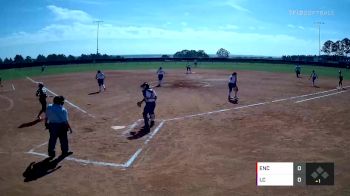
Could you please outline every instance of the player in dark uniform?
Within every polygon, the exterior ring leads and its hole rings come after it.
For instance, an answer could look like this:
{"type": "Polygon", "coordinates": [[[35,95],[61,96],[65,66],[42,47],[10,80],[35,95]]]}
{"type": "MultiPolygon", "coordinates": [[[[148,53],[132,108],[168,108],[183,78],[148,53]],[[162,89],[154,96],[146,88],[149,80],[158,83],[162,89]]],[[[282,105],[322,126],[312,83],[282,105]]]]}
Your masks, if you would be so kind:
{"type": "Polygon", "coordinates": [[[194,67],[197,67],[198,63],[196,58],[194,61],[194,67]]]}
{"type": "Polygon", "coordinates": [[[188,63],[186,67],[186,74],[191,74],[192,72],[191,67],[192,66],[188,63]]]}
{"type": "Polygon", "coordinates": [[[318,77],[315,71],[316,70],[313,70],[309,78],[309,80],[312,79],[312,86],[315,87],[315,80],[319,78],[318,77]]]}
{"type": "Polygon", "coordinates": [[[339,89],[343,89],[343,83],[342,85],[343,80],[343,76],[341,70],[339,70],[339,80],[338,87],[339,89]]]}
{"type": "Polygon", "coordinates": [[[237,73],[235,72],[233,72],[231,76],[230,74],[228,85],[229,90],[228,95],[228,100],[229,102],[234,101],[232,102],[236,103],[238,102],[238,98],[237,94],[238,90],[237,81],[237,73]],[[234,92],[234,96],[232,99],[231,94],[233,90],[234,92]]]}
{"type": "Polygon", "coordinates": [[[46,68],[46,65],[42,65],[41,70],[41,72],[44,72],[46,68]]]}
{"type": "Polygon", "coordinates": [[[301,69],[300,65],[298,65],[295,67],[295,71],[297,78],[299,78],[301,73],[301,69]]]}
{"type": "Polygon", "coordinates": [[[41,119],[41,114],[45,112],[46,112],[47,103],[46,99],[47,97],[47,91],[43,84],[44,83],[39,83],[38,86],[38,90],[36,92],[36,96],[39,97],[39,101],[41,105],[41,109],[38,115],[37,116],[38,119],[41,119]]]}
{"type": "Polygon", "coordinates": [[[140,87],[142,88],[143,100],[139,101],[137,104],[140,108],[143,102],[147,103],[146,104],[143,111],[144,125],[144,130],[145,132],[149,132],[151,127],[153,127],[155,122],[155,114],[154,112],[156,105],[157,96],[155,91],[151,88],[147,82],[144,82],[140,87]],[[150,122],[149,124],[149,120],[150,118],[150,122]]]}
{"type": "Polygon", "coordinates": [[[160,67],[157,72],[158,78],[158,85],[155,87],[161,87],[163,78],[165,73],[163,69],[161,68],[163,67],[160,67]]]}

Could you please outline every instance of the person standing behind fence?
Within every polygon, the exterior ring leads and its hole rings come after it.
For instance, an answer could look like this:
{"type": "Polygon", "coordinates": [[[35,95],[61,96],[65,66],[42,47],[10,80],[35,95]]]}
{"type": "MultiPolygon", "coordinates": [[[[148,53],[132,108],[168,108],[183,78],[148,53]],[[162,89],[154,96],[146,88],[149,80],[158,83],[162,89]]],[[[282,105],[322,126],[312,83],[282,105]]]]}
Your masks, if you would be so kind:
{"type": "Polygon", "coordinates": [[[45,125],[47,129],[49,129],[50,136],[49,140],[48,149],[48,154],[50,158],[56,157],[55,156],[55,148],[57,140],[57,138],[59,138],[61,147],[62,155],[63,156],[67,156],[73,153],[69,151],[68,140],[67,132],[73,133],[72,132],[72,130],[68,121],[68,112],[63,106],[65,100],[63,96],[55,96],[53,100],[53,104],[49,104],[46,111],[45,125]]]}
{"type": "Polygon", "coordinates": [[[101,91],[102,86],[105,92],[106,89],[104,82],[105,78],[104,72],[103,74],[100,70],[99,70],[98,69],[96,76],[96,77],[98,84],[99,88],[99,92],[101,92],[101,91]]]}

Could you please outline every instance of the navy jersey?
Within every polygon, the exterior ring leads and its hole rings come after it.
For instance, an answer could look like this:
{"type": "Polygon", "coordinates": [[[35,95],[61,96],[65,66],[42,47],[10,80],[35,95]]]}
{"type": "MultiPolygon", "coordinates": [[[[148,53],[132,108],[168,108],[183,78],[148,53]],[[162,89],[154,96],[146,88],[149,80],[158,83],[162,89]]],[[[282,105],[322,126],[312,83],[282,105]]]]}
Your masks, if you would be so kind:
{"type": "Polygon", "coordinates": [[[152,89],[150,88],[151,89],[147,89],[142,91],[144,98],[147,104],[148,101],[149,102],[155,102],[157,98],[156,92],[152,89]]]}

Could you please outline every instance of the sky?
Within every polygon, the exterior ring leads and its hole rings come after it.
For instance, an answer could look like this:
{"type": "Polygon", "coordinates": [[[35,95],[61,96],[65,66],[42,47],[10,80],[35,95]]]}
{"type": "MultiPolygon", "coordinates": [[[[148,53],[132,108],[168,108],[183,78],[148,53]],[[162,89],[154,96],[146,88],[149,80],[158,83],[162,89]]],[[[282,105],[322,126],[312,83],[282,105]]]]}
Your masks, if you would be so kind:
{"type": "Polygon", "coordinates": [[[350,38],[350,27],[349,23],[350,13],[350,0],[206,0],[63,0],[1,0],[0,15],[0,58],[13,57],[18,54],[35,58],[40,54],[47,55],[52,53],[79,56],[77,55],[96,53],[97,24],[93,21],[103,20],[99,28],[99,52],[103,54],[116,55],[139,54],[171,54],[184,49],[204,50],[207,54],[215,54],[219,48],[225,48],[233,55],[247,55],[270,56],[293,55],[299,54],[312,55],[318,54],[319,32],[317,22],[321,22],[321,44],[327,40],[339,40],[346,37],[350,38]]]}

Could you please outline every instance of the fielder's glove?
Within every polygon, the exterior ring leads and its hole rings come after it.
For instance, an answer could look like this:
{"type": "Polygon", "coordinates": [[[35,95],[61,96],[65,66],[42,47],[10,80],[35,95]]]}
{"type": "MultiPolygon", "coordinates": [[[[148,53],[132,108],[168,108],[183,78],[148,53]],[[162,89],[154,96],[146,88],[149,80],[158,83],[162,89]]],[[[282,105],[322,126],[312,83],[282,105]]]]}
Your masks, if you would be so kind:
{"type": "Polygon", "coordinates": [[[137,106],[140,107],[141,107],[142,103],[141,101],[139,102],[137,102],[137,106]]]}

